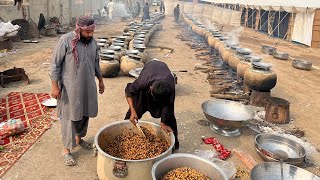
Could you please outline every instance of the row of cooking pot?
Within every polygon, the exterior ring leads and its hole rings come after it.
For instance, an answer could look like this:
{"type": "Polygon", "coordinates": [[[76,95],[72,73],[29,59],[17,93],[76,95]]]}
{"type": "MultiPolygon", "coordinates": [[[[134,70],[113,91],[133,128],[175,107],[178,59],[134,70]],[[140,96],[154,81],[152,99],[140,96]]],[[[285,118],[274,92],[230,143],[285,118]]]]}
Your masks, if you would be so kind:
{"type": "Polygon", "coordinates": [[[100,66],[103,77],[114,77],[119,75],[120,71],[125,75],[129,75],[129,71],[136,68],[143,67],[147,60],[147,56],[144,51],[150,39],[156,31],[162,28],[161,24],[143,23],[136,23],[132,22],[134,23],[129,23],[128,28],[125,29],[123,36],[111,37],[111,39],[105,38],[98,38],[97,42],[100,49],[100,59],[101,57],[100,66]],[[102,45],[98,43],[105,43],[102,45]]]}
{"type": "Polygon", "coordinates": [[[205,39],[210,47],[216,49],[220,54],[222,60],[233,70],[237,72],[238,79],[243,79],[246,86],[247,86],[251,89],[259,91],[270,91],[276,84],[277,80],[277,76],[275,72],[271,70],[271,65],[267,63],[260,62],[262,59],[259,57],[253,56],[251,50],[246,48],[242,48],[236,43],[227,37],[224,37],[221,32],[216,29],[207,29],[204,25],[193,18],[189,15],[183,14],[182,19],[190,26],[192,31],[205,39]]]}

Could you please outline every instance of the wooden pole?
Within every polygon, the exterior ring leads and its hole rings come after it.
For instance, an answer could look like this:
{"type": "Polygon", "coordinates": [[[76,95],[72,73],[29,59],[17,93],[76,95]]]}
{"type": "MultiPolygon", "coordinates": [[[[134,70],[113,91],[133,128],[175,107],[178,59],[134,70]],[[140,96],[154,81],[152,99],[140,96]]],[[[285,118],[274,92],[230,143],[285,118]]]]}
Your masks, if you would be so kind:
{"type": "Polygon", "coordinates": [[[278,36],[279,38],[280,30],[280,25],[281,21],[280,23],[279,21],[281,17],[281,10],[280,12],[281,8],[281,5],[279,8],[279,13],[278,26],[279,26],[278,29],[278,36]]]}

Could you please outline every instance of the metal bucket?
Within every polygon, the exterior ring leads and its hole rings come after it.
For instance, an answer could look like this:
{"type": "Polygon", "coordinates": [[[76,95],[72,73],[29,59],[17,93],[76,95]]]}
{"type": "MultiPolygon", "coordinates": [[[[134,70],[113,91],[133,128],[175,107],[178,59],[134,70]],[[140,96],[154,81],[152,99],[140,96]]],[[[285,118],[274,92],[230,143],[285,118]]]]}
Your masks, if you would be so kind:
{"type": "Polygon", "coordinates": [[[223,171],[215,164],[205,159],[204,159],[192,154],[181,153],[177,153],[169,156],[155,163],[152,168],[152,176],[153,180],[159,180],[170,171],[176,169],[176,168],[187,167],[194,169],[203,174],[207,176],[211,179],[223,180],[227,180],[227,178],[223,171]]]}
{"type": "Polygon", "coordinates": [[[137,129],[130,121],[122,120],[110,124],[100,129],[96,135],[94,141],[96,147],[98,151],[97,160],[97,172],[99,180],[136,180],[138,179],[143,180],[147,180],[152,179],[151,172],[152,165],[157,161],[171,154],[172,154],[172,150],[175,143],[175,139],[173,133],[168,134],[162,130],[160,126],[154,123],[142,121],[139,121],[139,124],[150,130],[152,134],[156,134],[158,137],[163,138],[168,142],[170,146],[167,151],[158,156],[151,158],[139,160],[128,160],[114,157],[106,153],[103,149],[106,149],[108,143],[112,141],[119,135],[124,131],[128,131],[127,130],[139,133],[137,129]]]}

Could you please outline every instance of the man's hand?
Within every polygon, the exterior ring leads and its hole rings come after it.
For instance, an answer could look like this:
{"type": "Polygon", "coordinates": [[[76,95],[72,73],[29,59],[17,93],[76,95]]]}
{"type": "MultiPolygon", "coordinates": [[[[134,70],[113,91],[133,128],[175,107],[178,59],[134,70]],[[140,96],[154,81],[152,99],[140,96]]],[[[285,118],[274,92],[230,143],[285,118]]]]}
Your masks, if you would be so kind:
{"type": "Polygon", "coordinates": [[[163,123],[160,123],[161,128],[167,133],[173,132],[172,128],[171,130],[171,127],[168,126],[163,123]]]}
{"type": "Polygon", "coordinates": [[[131,110],[131,112],[130,121],[135,125],[136,125],[138,118],[137,113],[136,112],[131,110]]]}
{"type": "Polygon", "coordinates": [[[51,96],[56,99],[60,99],[61,95],[61,93],[59,87],[55,86],[53,86],[52,89],[51,96]]]}
{"type": "Polygon", "coordinates": [[[102,94],[104,93],[105,87],[103,81],[99,81],[99,93],[102,94]]]}

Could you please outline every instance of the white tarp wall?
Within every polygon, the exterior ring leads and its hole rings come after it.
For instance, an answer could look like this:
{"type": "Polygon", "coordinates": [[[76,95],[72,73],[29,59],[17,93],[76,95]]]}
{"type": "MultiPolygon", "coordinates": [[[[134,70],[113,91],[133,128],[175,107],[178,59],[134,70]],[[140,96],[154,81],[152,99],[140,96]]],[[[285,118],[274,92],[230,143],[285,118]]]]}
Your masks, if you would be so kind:
{"type": "Polygon", "coordinates": [[[166,14],[169,15],[173,15],[173,8],[178,4],[179,4],[181,13],[188,13],[198,18],[202,18],[207,21],[210,22],[212,21],[219,24],[231,26],[240,26],[241,16],[241,12],[223,8],[217,7],[213,5],[207,4],[203,4],[188,2],[179,1],[175,0],[176,1],[170,0],[165,0],[166,14]]]}
{"type": "Polygon", "coordinates": [[[292,37],[292,41],[295,41],[306,45],[311,46],[312,38],[313,26],[315,11],[311,9],[306,11],[302,13],[296,13],[296,17],[295,19],[292,37]]]}
{"type": "Polygon", "coordinates": [[[292,36],[292,40],[306,45],[311,46],[312,39],[312,35],[314,19],[316,9],[320,8],[320,0],[203,0],[205,1],[214,3],[219,4],[238,4],[253,9],[260,9],[268,11],[285,11],[291,13],[295,13],[296,17],[294,23],[293,33],[292,36]]]}

